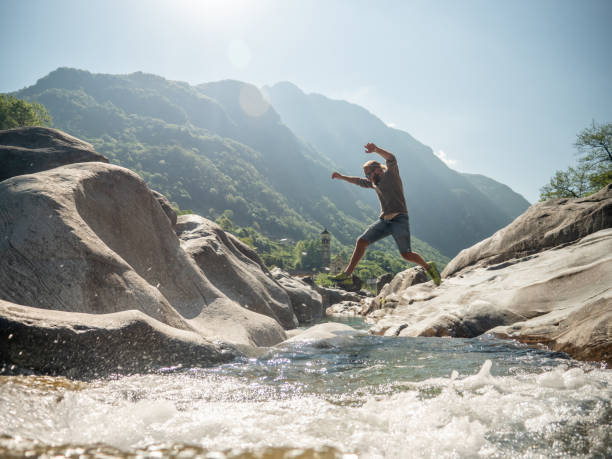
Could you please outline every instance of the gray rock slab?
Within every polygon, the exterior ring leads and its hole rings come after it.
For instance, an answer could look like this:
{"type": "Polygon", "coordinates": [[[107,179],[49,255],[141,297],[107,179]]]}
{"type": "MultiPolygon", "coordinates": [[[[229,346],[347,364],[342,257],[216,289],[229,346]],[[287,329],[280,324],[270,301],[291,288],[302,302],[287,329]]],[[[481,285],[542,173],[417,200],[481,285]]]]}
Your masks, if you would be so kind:
{"type": "Polygon", "coordinates": [[[216,223],[197,215],[184,215],[179,217],[176,228],[183,250],[193,259],[204,275],[213,285],[227,297],[249,310],[275,318],[285,329],[295,328],[298,324],[292,305],[293,301],[285,286],[280,286],[265,266],[255,251],[231,234],[226,232],[216,223]]]}
{"type": "Polygon", "coordinates": [[[0,299],[0,374],[13,374],[26,371],[73,377],[99,377],[114,373],[132,373],[160,369],[164,367],[203,367],[229,361],[237,355],[235,350],[204,339],[197,333],[168,326],[139,311],[125,311],[109,314],[90,314],[48,310],[18,305],[0,299]]]}
{"type": "Polygon", "coordinates": [[[499,337],[514,339],[527,344],[543,344],[556,351],[565,352],[580,360],[603,361],[612,366],[612,288],[602,295],[573,308],[569,308],[554,311],[527,321],[517,322],[509,326],[498,326],[487,332],[499,337]]]}
{"type": "Polygon", "coordinates": [[[572,242],[600,230],[612,227],[612,183],[597,193],[588,197],[576,199],[559,199],[536,203],[509,225],[498,231],[492,236],[460,252],[445,268],[442,277],[450,276],[470,266],[489,266],[522,258],[549,248],[572,242]]]}
{"type": "Polygon", "coordinates": [[[0,131],[0,181],[14,176],[39,172],[68,164],[94,161],[108,163],[108,159],[95,151],[92,145],[56,129],[41,127],[25,127],[0,131]]]}
{"type": "Polygon", "coordinates": [[[177,216],[176,212],[167,198],[162,194],[152,189],[151,191],[153,195],[162,208],[162,209],[167,216],[170,222],[173,227],[177,224],[177,216]]]}
{"type": "Polygon", "coordinates": [[[325,312],[327,316],[340,316],[338,317],[356,316],[361,315],[362,310],[363,306],[360,302],[350,301],[342,301],[331,306],[327,308],[325,312]]]}
{"type": "Polygon", "coordinates": [[[364,308],[363,313],[365,315],[382,308],[392,308],[397,305],[397,301],[391,296],[388,294],[391,292],[404,290],[414,285],[424,283],[429,281],[429,277],[425,272],[423,268],[417,266],[403,271],[394,276],[392,280],[384,285],[382,287],[380,291],[375,298],[367,303],[367,307],[364,308]]]}
{"type": "Polygon", "coordinates": [[[315,284],[314,287],[317,292],[321,295],[322,300],[323,308],[326,308],[332,305],[345,301],[349,301],[360,302],[365,296],[360,292],[349,292],[338,288],[322,287],[315,284]]]}
{"type": "Polygon", "coordinates": [[[301,333],[296,335],[281,343],[277,346],[297,345],[307,345],[321,348],[336,347],[352,343],[356,336],[365,334],[365,332],[353,328],[347,325],[338,323],[329,322],[315,325],[301,333]]]}
{"type": "Polygon", "coordinates": [[[274,268],[271,273],[275,280],[283,287],[290,297],[292,305],[298,319],[301,324],[307,324],[319,320],[323,317],[324,313],[322,296],[315,288],[298,278],[292,276],[278,268],[274,268]]]}

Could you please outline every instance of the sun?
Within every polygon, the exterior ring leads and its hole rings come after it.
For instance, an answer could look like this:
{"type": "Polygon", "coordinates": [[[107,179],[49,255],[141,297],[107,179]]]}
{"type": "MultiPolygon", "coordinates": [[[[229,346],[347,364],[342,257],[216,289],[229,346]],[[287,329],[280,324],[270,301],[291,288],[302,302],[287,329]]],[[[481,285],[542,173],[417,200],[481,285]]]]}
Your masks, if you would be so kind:
{"type": "Polygon", "coordinates": [[[254,2],[246,0],[176,0],[175,3],[176,8],[180,8],[186,14],[195,15],[198,17],[210,18],[216,21],[228,20],[237,16],[241,16],[254,2]]]}

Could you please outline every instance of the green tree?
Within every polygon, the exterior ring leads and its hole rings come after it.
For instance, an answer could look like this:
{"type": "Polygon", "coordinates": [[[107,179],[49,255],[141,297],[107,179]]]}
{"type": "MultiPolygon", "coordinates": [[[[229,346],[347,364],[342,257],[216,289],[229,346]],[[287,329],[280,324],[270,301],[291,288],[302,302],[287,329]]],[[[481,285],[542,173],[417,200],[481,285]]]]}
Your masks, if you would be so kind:
{"type": "Polygon", "coordinates": [[[232,232],[234,229],[234,225],[232,221],[232,219],[234,215],[233,211],[232,211],[228,209],[223,212],[221,216],[216,219],[216,223],[219,224],[224,231],[227,231],[232,232]]]}
{"type": "Polygon", "coordinates": [[[556,198],[575,198],[585,196],[593,193],[612,182],[612,123],[600,124],[593,121],[591,126],[581,131],[577,136],[576,146],[579,156],[577,167],[570,167],[565,171],[557,171],[548,184],[541,188],[540,193],[541,200],[556,198]]]}
{"type": "Polygon", "coordinates": [[[0,130],[8,129],[26,126],[47,126],[51,125],[51,117],[44,106],[35,102],[28,102],[10,95],[0,94],[0,130]]]}
{"type": "Polygon", "coordinates": [[[541,200],[560,198],[577,198],[585,195],[591,190],[589,178],[590,171],[590,167],[584,164],[580,164],[576,167],[570,167],[565,171],[557,171],[548,184],[541,188],[541,200]]]}
{"type": "Polygon", "coordinates": [[[582,156],[579,160],[581,164],[587,164],[592,171],[588,177],[591,190],[596,191],[612,182],[612,123],[602,124],[599,125],[593,120],[591,127],[585,129],[578,134],[577,141],[575,145],[582,156]]]}
{"type": "Polygon", "coordinates": [[[585,129],[578,134],[575,145],[579,152],[583,155],[580,160],[582,162],[592,162],[596,164],[603,163],[612,163],[612,123],[602,124],[598,124],[593,120],[591,127],[585,129]]]}
{"type": "Polygon", "coordinates": [[[318,270],[322,269],[322,253],[321,242],[319,239],[311,238],[312,239],[302,240],[297,243],[294,249],[296,263],[295,264],[296,269],[307,271],[318,270]]]}

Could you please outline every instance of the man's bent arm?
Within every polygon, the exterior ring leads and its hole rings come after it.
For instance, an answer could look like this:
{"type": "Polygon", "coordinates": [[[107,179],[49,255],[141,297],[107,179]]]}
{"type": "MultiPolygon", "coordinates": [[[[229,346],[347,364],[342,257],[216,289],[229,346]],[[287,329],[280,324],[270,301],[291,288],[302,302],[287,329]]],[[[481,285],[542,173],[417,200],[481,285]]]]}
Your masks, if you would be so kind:
{"type": "Polygon", "coordinates": [[[389,161],[390,160],[395,159],[395,156],[391,153],[381,148],[377,147],[376,148],[376,153],[377,153],[385,159],[385,161],[389,161]]]}
{"type": "Polygon", "coordinates": [[[338,179],[343,180],[350,183],[361,186],[362,178],[358,177],[349,176],[345,176],[335,171],[332,175],[332,179],[338,179]]]}
{"type": "Polygon", "coordinates": [[[372,153],[374,152],[380,155],[386,161],[392,160],[396,157],[391,153],[379,147],[372,143],[368,143],[365,147],[366,149],[366,153],[372,153]]]}

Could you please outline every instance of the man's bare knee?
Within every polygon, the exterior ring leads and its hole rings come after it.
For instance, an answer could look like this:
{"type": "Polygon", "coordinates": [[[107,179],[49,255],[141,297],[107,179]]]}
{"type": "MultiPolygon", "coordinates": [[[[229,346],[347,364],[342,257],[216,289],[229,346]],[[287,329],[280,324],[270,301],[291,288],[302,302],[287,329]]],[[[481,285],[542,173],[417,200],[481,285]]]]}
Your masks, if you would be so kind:
{"type": "Polygon", "coordinates": [[[366,247],[370,244],[369,241],[366,240],[361,238],[358,238],[356,242],[356,244],[362,247],[366,247]]]}

